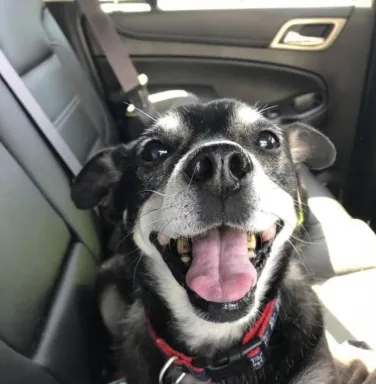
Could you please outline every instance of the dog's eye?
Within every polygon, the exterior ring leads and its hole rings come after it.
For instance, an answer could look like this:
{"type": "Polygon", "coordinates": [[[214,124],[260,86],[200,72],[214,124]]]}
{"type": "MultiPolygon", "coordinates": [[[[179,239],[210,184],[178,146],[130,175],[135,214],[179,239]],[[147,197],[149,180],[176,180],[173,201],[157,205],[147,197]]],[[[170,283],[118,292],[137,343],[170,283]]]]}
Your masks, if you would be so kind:
{"type": "Polygon", "coordinates": [[[263,149],[270,150],[278,148],[280,144],[278,137],[272,132],[268,131],[261,131],[256,141],[256,143],[259,147],[263,149]]]}
{"type": "Polygon", "coordinates": [[[146,162],[153,162],[159,159],[168,155],[168,150],[165,145],[158,141],[149,141],[145,146],[141,154],[142,159],[146,162]]]}

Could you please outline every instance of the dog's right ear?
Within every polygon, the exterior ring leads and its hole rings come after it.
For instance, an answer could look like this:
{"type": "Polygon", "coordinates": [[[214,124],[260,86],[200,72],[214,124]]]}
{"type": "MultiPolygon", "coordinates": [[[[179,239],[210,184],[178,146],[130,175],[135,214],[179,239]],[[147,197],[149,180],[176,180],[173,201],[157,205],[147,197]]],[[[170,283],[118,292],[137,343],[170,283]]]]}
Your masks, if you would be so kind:
{"type": "Polygon", "coordinates": [[[123,144],[102,150],[89,160],[74,180],[71,187],[71,198],[78,209],[89,209],[94,207],[101,203],[106,197],[110,195],[112,191],[120,181],[124,173],[130,166],[130,157],[133,145],[126,145],[123,144]]]}

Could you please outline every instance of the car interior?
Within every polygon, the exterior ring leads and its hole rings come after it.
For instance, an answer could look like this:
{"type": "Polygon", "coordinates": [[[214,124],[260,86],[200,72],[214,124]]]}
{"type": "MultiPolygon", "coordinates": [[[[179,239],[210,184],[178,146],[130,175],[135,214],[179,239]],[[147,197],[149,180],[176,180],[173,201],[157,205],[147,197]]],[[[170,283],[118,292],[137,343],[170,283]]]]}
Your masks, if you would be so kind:
{"type": "MultiPolygon", "coordinates": [[[[376,351],[375,312],[372,298],[376,291],[375,180],[375,116],[373,99],[376,94],[374,74],[376,64],[374,35],[376,6],[369,0],[310,2],[310,6],[299,6],[290,1],[273,2],[203,1],[199,2],[151,0],[147,1],[101,1],[101,10],[110,16],[124,45],[139,72],[147,75],[149,92],[159,114],[187,98],[195,98],[204,102],[217,98],[235,98],[259,107],[268,118],[282,125],[297,121],[312,125],[328,135],[337,148],[337,161],[329,170],[314,173],[304,166],[299,169],[299,175],[307,189],[310,211],[306,227],[307,241],[301,255],[324,308],[328,339],[337,345],[350,340],[362,341],[376,351]]],[[[106,227],[95,212],[77,211],[70,197],[71,171],[45,137],[2,73],[0,77],[0,204],[1,208],[0,227],[0,383],[61,384],[106,383],[112,379],[111,348],[96,304],[95,279],[98,267],[111,253],[108,248],[109,235],[106,227]]],[[[82,165],[99,150],[113,144],[130,140],[139,133],[132,128],[127,110],[128,102],[79,5],[74,1],[0,0],[0,49],[64,141],[82,165]]]]}

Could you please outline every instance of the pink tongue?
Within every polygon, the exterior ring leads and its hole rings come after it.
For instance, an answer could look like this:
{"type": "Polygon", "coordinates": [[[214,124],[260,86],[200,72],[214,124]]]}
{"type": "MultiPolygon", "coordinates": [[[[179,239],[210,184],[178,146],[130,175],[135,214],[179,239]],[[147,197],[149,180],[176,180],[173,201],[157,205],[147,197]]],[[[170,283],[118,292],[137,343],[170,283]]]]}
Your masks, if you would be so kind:
{"type": "Polygon", "coordinates": [[[250,289],[256,285],[257,279],[257,273],[255,269],[248,258],[247,245],[247,233],[238,231],[231,229],[213,229],[204,236],[198,236],[192,239],[192,254],[193,258],[191,266],[187,273],[186,280],[187,286],[205,300],[213,302],[229,302],[239,300],[245,296],[250,289]]]}

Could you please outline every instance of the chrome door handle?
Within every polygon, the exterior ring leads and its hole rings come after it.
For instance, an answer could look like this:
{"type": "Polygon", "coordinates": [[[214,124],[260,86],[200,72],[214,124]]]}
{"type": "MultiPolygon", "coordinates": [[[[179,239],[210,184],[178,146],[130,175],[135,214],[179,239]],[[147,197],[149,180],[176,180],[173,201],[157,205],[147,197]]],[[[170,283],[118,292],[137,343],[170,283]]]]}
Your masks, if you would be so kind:
{"type": "Polygon", "coordinates": [[[315,51],[324,50],[330,47],[331,45],[341,33],[347,21],[345,18],[303,18],[301,19],[294,19],[287,22],[281,27],[270,44],[270,48],[279,49],[296,50],[315,51]],[[325,37],[305,36],[293,30],[293,27],[309,26],[310,25],[326,25],[331,28],[325,37]]]}
{"type": "Polygon", "coordinates": [[[283,41],[284,44],[293,45],[297,45],[306,47],[309,46],[318,46],[324,44],[326,39],[321,37],[305,36],[300,34],[300,33],[293,31],[289,31],[284,38],[283,41]]]}

